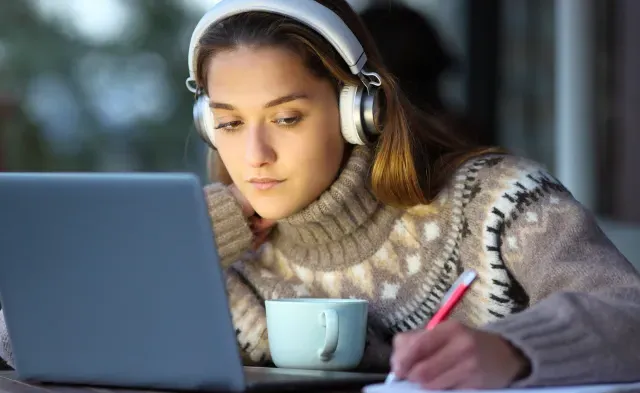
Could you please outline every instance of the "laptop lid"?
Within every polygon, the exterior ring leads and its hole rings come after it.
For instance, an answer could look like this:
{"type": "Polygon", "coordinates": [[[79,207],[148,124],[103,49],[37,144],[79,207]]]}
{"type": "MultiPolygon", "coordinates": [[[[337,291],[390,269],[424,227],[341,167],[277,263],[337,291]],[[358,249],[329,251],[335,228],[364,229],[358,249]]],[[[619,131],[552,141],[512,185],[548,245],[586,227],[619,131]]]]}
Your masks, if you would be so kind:
{"type": "Polygon", "coordinates": [[[50,382],[151,387],[170,389],[242,391],[246,386],[228,306],[226,292],[201,184],[193,174],[6,173],[0,176],[0,298],[12,344],[18,376],[23,379],[50,382]]]}

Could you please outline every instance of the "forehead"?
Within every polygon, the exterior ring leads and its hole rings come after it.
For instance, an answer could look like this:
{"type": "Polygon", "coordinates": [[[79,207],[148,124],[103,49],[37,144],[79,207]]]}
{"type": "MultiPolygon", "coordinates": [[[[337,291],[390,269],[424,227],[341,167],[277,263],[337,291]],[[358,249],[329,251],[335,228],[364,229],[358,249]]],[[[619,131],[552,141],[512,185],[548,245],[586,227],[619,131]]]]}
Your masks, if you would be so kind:
{"type": "Polygon", "coordinates": [[[277,97],[294,93],[312,93],[314,85],[321,82],[303,65],[301,58],[297,54],[285,49],[269,47],[260,48],[241,47],[235,50],[218,53],[210,62],[207,76],[209,97],[212,101],[223,102],[238,106],[256,104],[263,104],[277,97]]]}

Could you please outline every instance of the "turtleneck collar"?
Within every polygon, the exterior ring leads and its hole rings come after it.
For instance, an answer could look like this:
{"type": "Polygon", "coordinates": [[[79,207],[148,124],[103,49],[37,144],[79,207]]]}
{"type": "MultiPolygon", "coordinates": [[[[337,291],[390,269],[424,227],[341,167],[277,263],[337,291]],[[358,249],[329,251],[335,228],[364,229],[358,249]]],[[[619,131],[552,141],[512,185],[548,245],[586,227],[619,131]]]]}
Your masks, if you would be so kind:
{"type": "Polygon", "coordinates": [[[394,221],[401,212],[397,209],[386,207],[377,200],[371,191],[368,183],[372,154],[370,148],[363,146],[355,146],[348,160],[335,182],[312,203],[304,209],[285,219],[279,221],[275,232],[272,237],[273,245],[293,263],[299,265],[320,270],[331,270],[335,268],[358,263],[373,254],[388,236],[394,221]]]}

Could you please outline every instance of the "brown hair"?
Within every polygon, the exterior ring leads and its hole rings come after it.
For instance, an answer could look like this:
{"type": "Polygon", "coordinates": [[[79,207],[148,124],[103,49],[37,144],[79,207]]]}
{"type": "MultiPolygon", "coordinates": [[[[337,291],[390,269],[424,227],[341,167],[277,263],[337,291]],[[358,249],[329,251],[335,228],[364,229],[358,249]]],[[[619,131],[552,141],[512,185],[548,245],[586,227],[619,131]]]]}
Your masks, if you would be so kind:
{"type": "MultiPolygon", "coordinates": [[[[370,173],[372,191],[381,202],[392,206],[405,207],[429,203],[446,184],[456,169],[465,161],[476,156],[498,150],[476,147],[462,139],[435,117],[421,111],[412,105],[398,87],[394,78],[386,69],[370,34],[358,16],[345,0],[315,0],[338,15],[358,38],[369,58],[365,68],[380,75],[385,104],[382,110],[383,130],[375,145],[375,154],[370,173]]],[[[241,45],[262,46],[280,46],[293,50],[300,55],[305,64],[315,75],[335,82],[336,88],[345,84],[360,84],[360,80],[350,72],[337,51],[318,33],[294,20],[278,15],[261,12],[249,12],[230,17],[208,29],[199,41],[196,57],[196,83],[206,91],[208,63],[215,54],[241,45]]],[[[213,178],[226,184],[232,183],[230,177],[218,155],[210,151],[208,157],[208,168],[213,178]]]]}

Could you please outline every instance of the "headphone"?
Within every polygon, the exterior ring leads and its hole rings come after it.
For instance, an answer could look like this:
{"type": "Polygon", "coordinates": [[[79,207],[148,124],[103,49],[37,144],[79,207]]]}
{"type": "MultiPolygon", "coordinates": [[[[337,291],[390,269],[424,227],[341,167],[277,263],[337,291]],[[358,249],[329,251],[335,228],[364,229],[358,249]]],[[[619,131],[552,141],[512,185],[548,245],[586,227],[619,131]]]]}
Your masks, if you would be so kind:
{"type": "Polygon", "coordinates": [[[199,135],[211,148],[215,149],[215,131],[213,114],[209,106],[209,99],[203,88],[195,84],[195,66],[194,61],[196,49],[200,39],[208,27],[233,15],[255,11],[266,12],[286,16],[304,24],[325,38],[341,56],[353,74],[358,76],[362,84],[357,85],[345,85],[342,89],[339,99],[340,122],[342,135],[348,143],[362,145],[369,143],[380,131],[375,122],[374,110],[377,106],[377,93],[382,80],[376,72],[369,72],[364,69],[367,59],[362,46],[354,34],[334,12],[313,0],[221,0],[202,17],[192,34],[188,54],[189,77],[186,81],[187,89],[196,95],[193,110],[194,122],[199,135]]]}

